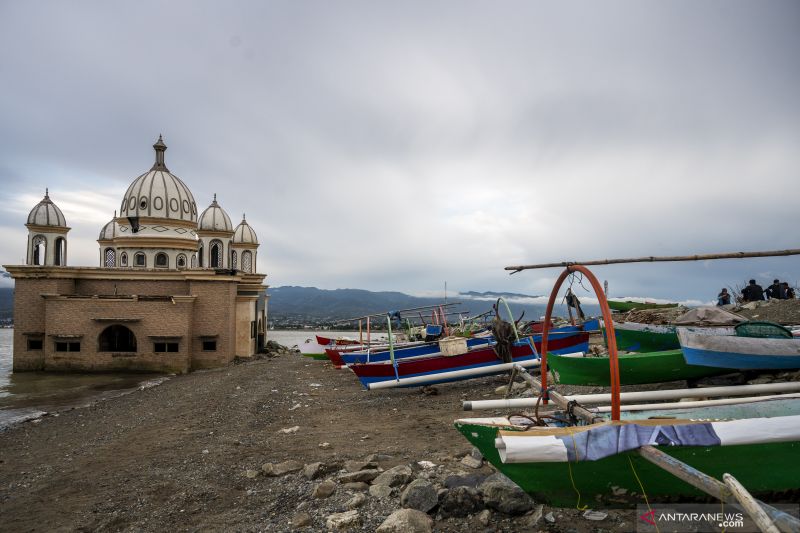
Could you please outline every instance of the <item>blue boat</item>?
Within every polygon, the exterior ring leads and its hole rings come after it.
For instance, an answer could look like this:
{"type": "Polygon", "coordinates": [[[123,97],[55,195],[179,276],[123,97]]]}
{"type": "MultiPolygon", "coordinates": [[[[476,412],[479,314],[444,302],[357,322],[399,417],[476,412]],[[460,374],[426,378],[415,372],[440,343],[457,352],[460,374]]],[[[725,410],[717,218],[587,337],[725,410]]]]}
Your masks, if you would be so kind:
{"type": "Polygon", "coordinates": [[[684,358],[688,364],[692,365],[750,370],[773,369],[800,369],[800,338],[794,338],[790,330],[777,326],[780,335],[760,336],[742,336],[748,327],[752,328],[753,323],[744,323],[736,326],[737,335],[711,335],[694,332],[678,327],[678,336],[684,358]]]}

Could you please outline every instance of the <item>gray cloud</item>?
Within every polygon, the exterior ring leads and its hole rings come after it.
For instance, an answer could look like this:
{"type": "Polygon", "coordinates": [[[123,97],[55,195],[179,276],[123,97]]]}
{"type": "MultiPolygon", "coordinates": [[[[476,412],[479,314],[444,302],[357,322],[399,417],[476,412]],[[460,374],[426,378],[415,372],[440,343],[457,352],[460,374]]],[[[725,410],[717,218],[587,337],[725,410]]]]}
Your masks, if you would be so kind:
{"type": "MultiPolygon", "coordinates": [[[[557,272],[531,272],[508,277],[501,267],[511,264],[586,258],[794,247],[800,161],[799,44],[800,7],[794,2],[585,2],[560,5],[543,2],[331,3],[323,2],[137,2],[5,3],[0,10],[0,77],[5,80],[0,128],[0,225],[5,240],[0,263],[16,263],[24,253],[24,213],[48,185],[71,225],[71,263],[95,264],[98,220],[110,218],[129,182],[151,165],[153,140],[162,132],[168,145],[167,164],[191,187],[201,208],[216,194],[234,221],[245,211],[262,242],[259,265],[271,283],[417,291],[437,290],[446,279],[455,290],[500,290],[545,293],[557,272]]],[[[720,287],[761,274],[797,279],[800,260],[784,258],[699,265],[641,265],[598,269],[621,294],[703,300],[720,287]]]]}

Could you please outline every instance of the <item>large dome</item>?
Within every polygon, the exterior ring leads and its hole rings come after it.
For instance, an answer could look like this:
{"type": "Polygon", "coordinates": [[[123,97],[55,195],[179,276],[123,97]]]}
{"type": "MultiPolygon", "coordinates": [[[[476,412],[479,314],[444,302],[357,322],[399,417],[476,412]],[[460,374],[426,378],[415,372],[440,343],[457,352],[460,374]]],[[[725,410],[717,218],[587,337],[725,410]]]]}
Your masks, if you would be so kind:
{"type": "Polygon", "coordinates": [[[198,220],[198,231],[214,231],[233,232],[233,227],[229,216],[221,206],[217,202],[215,194],[212,202],[208,208],[203,211],[198,220]]]}
{"type": "Polygon", "coordinates": [[[258,245],[258,240],[256,234],[243,217],[243,219],[239,225],[234,229],[233,244],[249,244],[258,245]]]}
{"type": "Polygon", "coordinates": [[[123,198],[120,210],[120,217],[154,217],[193,222],[197,222],[197,207],[191,191],[178,177],[169,172],[164,162],[164,153],[167,148],[160,135],[158,141],[153,146],[156,152],[156,161],[151,170],[137,177],[127,190],[123,198]]]}
{"type": "Polygon", "coordinates": [[[66,227],[66,223],[65,218],[62,212],[52,201],[49,196],[49,191],[46,190],[45,196],[30,212],[27,220],[27,224],[31,225],[61,227],[66,227]]]}

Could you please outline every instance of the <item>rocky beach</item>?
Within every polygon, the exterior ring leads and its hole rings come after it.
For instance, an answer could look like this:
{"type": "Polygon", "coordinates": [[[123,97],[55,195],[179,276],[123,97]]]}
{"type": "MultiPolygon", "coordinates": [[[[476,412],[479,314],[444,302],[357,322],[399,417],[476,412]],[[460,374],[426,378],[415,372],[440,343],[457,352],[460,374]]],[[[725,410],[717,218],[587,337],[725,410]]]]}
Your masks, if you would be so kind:
{"type": "Polygon", "coordinates": [[[540,505],[493,470],[453,428],[453,420],[463,416],[460,400],[498,397],[494,389],[508,381],[506,377],[488,378],[427,388],[364,392],[348,370],[334,370],[328,363],[310,360],[272,343],[270,354],[219,369],[176,376],[159,385],[85,407],[56,412],[0,432],[0,529],[7,531],[299,531],[600,531],[633,529],[634,511],[557,509],[540,505]]]}

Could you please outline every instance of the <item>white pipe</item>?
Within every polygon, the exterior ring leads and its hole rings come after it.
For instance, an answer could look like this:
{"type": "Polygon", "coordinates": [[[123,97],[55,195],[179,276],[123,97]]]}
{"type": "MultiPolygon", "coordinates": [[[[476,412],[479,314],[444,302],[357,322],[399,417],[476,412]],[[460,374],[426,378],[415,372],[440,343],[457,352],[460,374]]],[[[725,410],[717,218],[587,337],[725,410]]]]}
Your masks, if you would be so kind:
{"type": "MultiPolygon", "coordinates": [[[[736,398],[728,398],[712,400],[705,400],[656,404],[647,404],[621,405],[621,411],[667,410],[722,405],[746,404],[775,399],[785,399],[800,398],[800,394],[786,394],[784,395],[771,395],[754,397],[736,398]]],[[[591,408],[592,412],[606,413],[611,411],[611,406],[602,406],[595,408],[591,408]]]]}
{"type": "MultiPolygon", "coordinates": [[[[786,382],[784,383],[776,383],[753,385],[746,385],[668,390],[633,392],[625,392],[620,394],[620,400],[642,400],[646,401],[657,400],[679,399],[685,397],[742,396],[752,394],[775,392],[800,392],[800,382],[786,382]]],[[[612,396],[606,392],[598,394],[576,395],[564,396],[569,401],[575,401],[583,405],[609,402],[612,396]]]]}
{"type": "Polygon", "coordinates": [[[486,400],[470,401],[463,401],[462,404],[463,410],[468,411],[486,409],[509,409],[527,407],[534,407],[537,401],[537,398],[516,398],[514,399],[486,400]]]}
{"type": "MultiPolygon", "coordinates": [[[[711,400],[649,404],[621,405],[621,411],[637,411],[663,409],[667,410],[707,406],[741,404],[750,403],[773,399],[785,399],[800,398],[800,394],[784,394],[778,395],[759,396],[742,398],[730,398],[711,400]]],[[[514,399],[469,401],[462,401],[464,411],[487,409],[507,409],[531,407],[535,407],[538,398],[518,398],[514,399]]],[[[611,406],[603,406],[592,408],[592,412],[606,413],[611,411],[611,406]]]]}
{"type": "Polygon", "coordinates": [[[439,380],[460,377],[471,377],[478,376],[500,372],[511,369],[516,364],[520,365],[526,368],[537,367],[541,364],[538,359],[533,359],[522,362],[507,363],[467,369],[410,377],[371,383],[367,385],[367,389],[371,390],[400,387],[410,385],[419,385],[439,380]]]}

